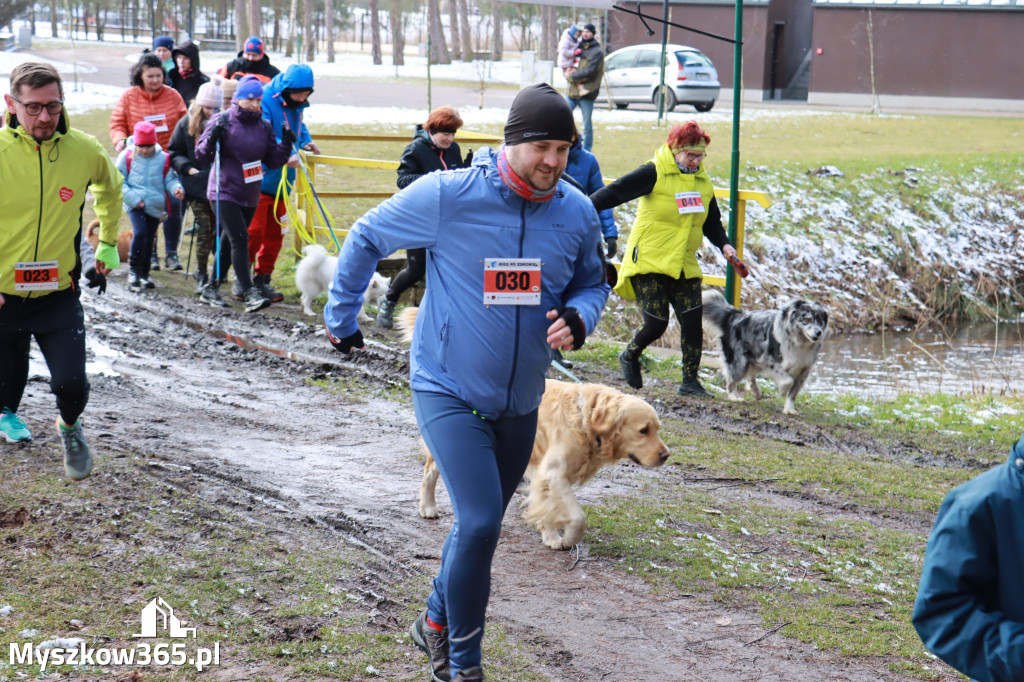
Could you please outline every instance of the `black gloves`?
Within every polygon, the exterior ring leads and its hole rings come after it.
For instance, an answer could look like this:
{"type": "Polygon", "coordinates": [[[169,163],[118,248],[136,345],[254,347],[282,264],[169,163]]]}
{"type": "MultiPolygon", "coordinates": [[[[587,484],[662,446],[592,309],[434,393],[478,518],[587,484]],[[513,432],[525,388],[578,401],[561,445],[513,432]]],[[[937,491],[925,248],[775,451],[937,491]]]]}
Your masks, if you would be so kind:
{"type": "Polygon", "coordinates": [[[328,338],[335,350],[345,354],[349,354],[353,348],[363,349],[365,346],[364,338],[360,330],[349,336],[342,339],[335,337],[328,328],[327,333],[328,338]]]}
{"type": "Polygon", "coordinates": [[[560,315],[558,319],[562,319],[568,327],[572,335],[573,341],[573,345],[571,350],[578,350],[585,344],[586,332],[584,324],[578,313],[576,307],[560,307],[552,309],[560,315]]]}
{"type": "Polygon", "coordinates": [[[469,149],[465,158],[464,167],[471,167],[473,158],[473,153],[472,149],[469,149]]]}
{"type": "Polygon", "coordinates": [[[106,276],[96,271],[95,268],[91,268],[84,273],[84,277],[88,280],[87,288],[97,288],[97,295],[105,294],[107,283],[106,276]]]}
{"type": "Polygon", "coordinates": [[[215,143],[219,142],[223,142],[226,137],[227,131],[223,116],[218,115],[216,123],[210,133],[209,138],[210,141],[215,143]]]}
{"type": "Polygon", "coordinates": [[[282,143],[286,144],[291,148],[297,140],[295,132],[290,129],[286,123],[282,123],[281,139],[282,143]]]}
{"type": "Polygon", "coordinates": [[[606,237],[605,241],[607,248],[607,257],[612,258],[616,256],[617,250],[617,237],[606,237]]]}

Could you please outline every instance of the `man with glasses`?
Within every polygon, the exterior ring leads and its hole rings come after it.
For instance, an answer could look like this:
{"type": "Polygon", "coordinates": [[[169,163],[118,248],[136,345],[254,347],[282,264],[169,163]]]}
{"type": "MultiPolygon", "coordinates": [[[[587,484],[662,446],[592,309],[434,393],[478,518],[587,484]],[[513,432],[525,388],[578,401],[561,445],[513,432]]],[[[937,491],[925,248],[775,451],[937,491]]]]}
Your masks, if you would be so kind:
{"type": "Polygon", "coordinates": [[[34,336],[47,364],[59,414],[55,423],[65,451],[65,471],[74,481],[88,477],[92,469],[92,454],[84,437],[80,418],[90,392],[85,370],[85,329],[78,282],[84,268],[78,251],[82,240],[82,217],[87,190],[93,192],[96,217],[100,220],[100,243],[96,253],[95,270],[102,276],[119,266],[116,239],[122,203],[121,178],[103,147],[94,137],[70,127],[59,73],[49,64],[27,62],[18,66],[10,73],[10,93],[4,95],[7,109],[0,139],[0,197],[0,297],[0,437],[13,443],[31,440],[31,433],[17,413],[28,378],[30,340],[34,336]]]}

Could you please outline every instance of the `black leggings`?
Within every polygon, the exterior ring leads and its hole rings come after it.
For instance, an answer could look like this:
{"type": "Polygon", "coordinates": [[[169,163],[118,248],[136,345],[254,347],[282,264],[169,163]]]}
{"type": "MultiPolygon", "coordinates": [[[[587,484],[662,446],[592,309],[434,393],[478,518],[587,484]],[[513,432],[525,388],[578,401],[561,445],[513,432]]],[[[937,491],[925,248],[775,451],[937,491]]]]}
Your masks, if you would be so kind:
{"type": "Polygon", "coordinates": [[[696,379],[702,352],[702,313],[701,278],[677,279],[667,275],[651,273],[631,276],[631,283],[643,316],[643,325],[636,333],[626,349],[626,354],[634,360],[648,346],[663,335],[668,325],[669,305],[673,309],[681,328],[681,343],[684,380],[696,379]]]}
{"type": "Polygon", "coordinates": [[[386,299],[394,303],[398,301],[401,295],[424,277],[426,265],[426,248],[421,248],[407,250],[407,267],[397,275],[386,293],[386,299]]]}
{"type": "Polygon", "coordinates": [[[86,362],[84,316],[77,289],[71,288],[54,293],[30,298],[5,295],[6,302],[0,308],[0,409],[7,408],[12,412],[17,413],[27,383],[29,368],[29,353],[31,338],[35,337],[51,375],[50,387],[56,398],[56,404],[64,424],[74,425],[88,403],[89,389],[85,368],[86,362]]]}
{"type": "Polygon", "coordinates": [[[223,281],[229,267],[234,266],[236,280],[241,284],[244,290],[248,290],[252,285],[250,270],[248,243],[248,227],[255,213],[256,207],[245,207],[230,201],[220,200],[220,227],[221,233],[219,278],[223,281]]]}

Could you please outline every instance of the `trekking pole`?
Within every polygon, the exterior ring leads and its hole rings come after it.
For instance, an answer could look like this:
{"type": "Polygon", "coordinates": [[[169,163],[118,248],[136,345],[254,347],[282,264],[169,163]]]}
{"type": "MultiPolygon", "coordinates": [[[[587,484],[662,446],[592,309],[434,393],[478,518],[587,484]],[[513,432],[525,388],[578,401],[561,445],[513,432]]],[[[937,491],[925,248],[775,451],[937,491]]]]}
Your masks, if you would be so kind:
{"type": "Polygon", "coordinates": [[[185,279],[187,279],[190,273],[190,269],[191,257],[195,240],[196,226],[196,220],[194,211],[190,202],[187,207],[192,210],[193,220],[193,225],[190,237],[191,237],[187,260],[185,270],[185,279]]]}
{"type": "Polygon", "coordinates": [[[220,157],[220,139],[215,142],[215,184],[216,188],[215,199],[216,207],[215,211],[216,237],[217,242],[216,255],[217,260],[215,270],[216,278],[219,286],[221,275],[221,231],[220,208],[220,168],[221,164],[220,157]]]}

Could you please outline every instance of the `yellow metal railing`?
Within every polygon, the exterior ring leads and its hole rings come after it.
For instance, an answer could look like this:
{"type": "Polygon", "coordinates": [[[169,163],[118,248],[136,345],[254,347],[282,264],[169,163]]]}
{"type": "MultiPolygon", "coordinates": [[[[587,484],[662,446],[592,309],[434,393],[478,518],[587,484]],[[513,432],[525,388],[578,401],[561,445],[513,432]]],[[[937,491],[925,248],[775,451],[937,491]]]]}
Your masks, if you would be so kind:
{"type": "MultiPolygon", "coordinates": [[[[334,166],[389,170],[397,170],[399,165],[398,161],[307,154],[305,151],[300,151],[309,173],[309,181],[316,185],[316,166],[334,166]]],[[[296,178],[296,206],[303,218],[306,232],[316,240],[315,221],[319,208],[315,206],[307,206],[308,184],[304,174],[299,173],[296,178]]],[[[314,136],[318,142],[331,141],[363,142],[368,141],[409,143],[409,135],[370,135],[318,134],[314,136]]],[[[368,198],[385,199],[395,194],[397,190],[376,192],[362,191],[351,192],[343,191],[317,191],[317,196],[321,199],[339,199],[368,198]]],[[[457,131],[455,141],[462,143],[502,143],[502,138],[496,136],[466,131],[457,131]]],[[[299,230],[294,230],[295,249],[300,252],[302,245],[299,230]]],[[[334,227],[334,234],[343,238],[349,229],[334,227]]]]}
{"type": "MultiPolygon", "coordinates": [[[[736,248],[738,257],[742,260],[744,251],[745,213],[747,201],[757,201],[762,207],[767,208],[771,205],[771,201],[765,193],[756,191],[740,190],[738,194],[738,205],[734,208],[737,212],[736,228],[736,248]]],[[[742,279],[738,274],[734,272],[734,300],[730,302],[736,307],[740,308],[740,298],[742,279]]],[[[726,287],[726,277],[705,276],[702,282],[712,285],[726,287]]],[[[714,188],[715,195],[719,200],[728,199],[730,193],[728,188],[714,188]]]]}

